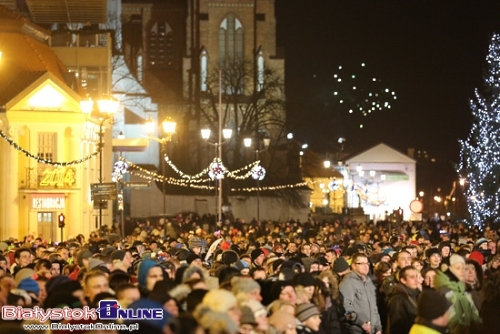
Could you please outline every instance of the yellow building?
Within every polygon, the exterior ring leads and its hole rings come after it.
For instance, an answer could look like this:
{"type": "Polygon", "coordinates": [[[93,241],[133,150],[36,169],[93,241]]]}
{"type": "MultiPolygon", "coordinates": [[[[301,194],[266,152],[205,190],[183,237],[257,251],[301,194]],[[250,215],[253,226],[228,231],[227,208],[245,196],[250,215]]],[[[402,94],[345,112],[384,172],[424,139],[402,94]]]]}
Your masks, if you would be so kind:
{"type": "MultiPolygon", "coordinates": [[[[80,106],[81,96],[78,92],[78,83],[50,48],[50,33],[0,6],[0,93],[0,180],[0,238],[4,240],[10,238],[21,238],[31,233],[36,237],[40,236],[49,241],[64,239],[82,233],[86,236],[96,228],[99,212],[91,201],[90,184],[99,182],[99,134],[105,125],[98,118],[83,113],[80,106]],[[58,218],[61,213],[65,218],[65,229],[58,229],[58,218]]],[[[102,209],[103,224],[109,225],[111,218],[111,204],[109,209],[102,209]]],[[[104,145],[103,153],[104,161],[111,157],[111,145],[104,145]]],[[[111,177],[111,163],[104,163],[102,173],[111,177]]],[[[110,131],[104,133],[103,141],[111,143],[110,131]]]]}
{"type": "Polygon", "coordinates": [[[325,166],[324,161],[320,156],[311,151],[304,151],[300,161],[302,174],[304,181],[309,183],[309,188],[311,189],[310,202],[311,212],[321,214],[341,214],[343,206],[345,208],[345,199],[344,180],[343,175],[331,166],[325,166]]]}

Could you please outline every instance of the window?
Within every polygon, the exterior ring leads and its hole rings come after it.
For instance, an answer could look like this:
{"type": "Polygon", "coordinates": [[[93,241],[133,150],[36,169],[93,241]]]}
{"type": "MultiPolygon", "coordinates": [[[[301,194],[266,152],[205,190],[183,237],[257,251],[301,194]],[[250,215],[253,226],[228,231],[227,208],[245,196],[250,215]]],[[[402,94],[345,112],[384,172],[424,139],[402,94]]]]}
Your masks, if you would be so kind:
{"type": "Polygon", "coordinates": [[[222,22],[220,26],[219,35],[219,55],[220,67],[224,69],[224,64],[229,61],[242,60],[243,58],[243,27],[240,21],[233,14],[229,14],[222,22]]]}
{"type": "Polygon", "coordinates": [[[138,55],[137,58],[137,80],[140,82],[142,82],[143,78],[143,57],[142,55],[138,55]]]}
{"type": "Polygon", "coordinates": [[[263,89],[264,83],[264,59],[262,51],[260,51],[258,55],[257,62],[258,69],[257,70],[257,90],[260,91],[263,89]]]}
{"type": "Polygon", "coordinates": [[[56,159],[56,133],[38,133],[38,156],[44,160],[48,160],[55,161],[56,159]]]}
{"type": "Polygon", "coordinates": [[[207,53],[205,49],[203,49],[201,53],[200,62],[201,90],[203,92],[207,91],[207,86],[208,66],[208,58],[207,53]]]}
{"type": "Polygon", "coordinates": [[[156,68],[168,68],[174,66],[174,56],[173,33],[172,28],[165,22],[157,22],[150,30],[148,38],[148,46],[149,66],[156,68]]]}

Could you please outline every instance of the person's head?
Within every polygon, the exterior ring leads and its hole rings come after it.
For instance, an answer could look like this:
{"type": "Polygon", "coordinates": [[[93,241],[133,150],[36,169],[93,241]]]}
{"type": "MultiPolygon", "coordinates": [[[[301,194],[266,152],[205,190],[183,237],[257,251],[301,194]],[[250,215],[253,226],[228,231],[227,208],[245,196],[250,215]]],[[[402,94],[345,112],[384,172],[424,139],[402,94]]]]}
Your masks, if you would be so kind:
{"type": "Polygon", "coordinates": [[[301,248],[301,252],[308,257],[311,255],[311,246],[308,244],[303,244],[301,248]]]}
{"type": "Polygon", "coordinates": [[[297,251],[297,246],[295,242],[290,242],[287,247],[288,254],[289,253],[296,253],[297,251]]]}
{"type": "Polygon", "coordinates": [[[262,266],[263,263],[265,258],[265,254],[264,251],[258,248],[251,252],[251,256],[252,262],[258,266],[262,266]]]}
{"type": "Polygon", "coordinates": [[[411,265],[411,263],[412,257],[410,253],[406,251],[399,251],[401,252],[397,253],[396,262],[398,267],[400,268],[404,268],[411,265]]]}
{"type": "Polygon", "coordinates": [[[138,287],[131,283],[124,283],[119,285],[114,289],[117,300],[122,301],[126,304],[128,305],[140,299],[140,292],[138,288],[138,287]]]}
{"type": "Polygon", "coordinates": [[[56,261],[52,261],[50,271],[51,276],[59,276],[61,273],[62,266],[60,261],[54,260],[56,261]]]}
{"type": "Polygon", "coordinates": [[[423,284],[427,287],[432,288],[434,288],[434,279],[436,275],[436,269],[430,268],[430,267],[425,269],[421,272],[424,279],[424,280],[423,284]]]}
{"type": "Polygon", "coordinates": [[[163,270],[159,263],[153,260],[144,260],[139,264],[138,273],[138,284],[149,291],[152,291],[156,282],[164,279],[163,270]]]}
{"type": "Polygon", "coordinates": [[[369,272],[370,267],[369,265],[369,261],[367,255],[363,253],[355,253],[352,257],[351,270],[360,276],[365,277],[369,272]]]}
{"type": "Polygon", "coordinates": [[[445,327],[448,325],[449,317],[449,312],[451,304],[443,295],[432,289],[425,289],[420,295],[418,301],[418,312],[417,310],[418,317],[430,322],[436,326],[445,327]]]}
{"type": "Polygon", "coordinates": [[[413,267],[411,266],[407,266],[402,269],[399,273],[399,281],[405,286],[410,289],[417,289],[419,286],[419,271],[413,267]]]}
{"type": "Polygon", "coordinates": [[[432,268],[438,268],[442,260],[441,252],[436,248],[431,248],[426,251],[426,255],[429,263],[432,268]]]}
{"type": "Polygon", "coordinates": [[[58,254],[60,254],[62,260],[67,261],[68,261],[70,253],[68,248],[64,247],[60,247],[57,251],[58,254]]]}
{"type": "Polygon", "coordinates": [[[222,289],[216,289],[214,290],[210,290],[204,297],[200,305],[207,307],[212,311],[226,313],[238,326],[240,325],[241,311],[238,305],[236,297],[230,292],[226,290],[222,289]]]}
{"type": "Polygon", "coordinates": [[[304,303],[296,306],[295,314],[296,318],[306,326],[315,332],[319,330],[321,322],[321,318],[320,317],[321,313],[315,305],[310,303],[304,303]]]}
{"type": "Polygon", "coordinates": [[[15,262],[21,267],[25,267],[29,265],[32,261],[31,251],[27,248],[20,248],[15,251],[14,256],[15,262]]]}
{"type": "Polygon", "coordinates": [[[390,263],[382,261],[380,261],[375,265],[374,272],[380,282],[384,280],[386,278],[392,275],[392,267],[390,263]]]}
{"type": "Polygon", "coordinates": [[[124,270],[125,271],[129,269],[132,265],[133,259],[132,255],[129,251],[123,250],[115,250],[110,254],[110,258],[112,262],[113,268],[120,269],[124,270]]]}
{"type": "Polygon", "coordinates": [[[450,258],[450,264],[449,269],[458,280],[462,282],[465,282],[465,259],[461,256],[457,254],[452,254],[450,258]]]}
{"type": "Polygon", "coordinates": [[[273,313],[269,318],[269,324],[275,328],[279,333],[286,334],[297,334],[296,327],[296,318],[292,315],[283,310],[279,310],[273,313]]]}
{"type": "Polygon", "coordinates": [[[85,295],[93,303],[95,296],[101,293],[105,293],[109,292],[109,284],[107,274],[102,271],[98,270],[92,270],[87,272],[84,277],[82,281],[85,295]]]}

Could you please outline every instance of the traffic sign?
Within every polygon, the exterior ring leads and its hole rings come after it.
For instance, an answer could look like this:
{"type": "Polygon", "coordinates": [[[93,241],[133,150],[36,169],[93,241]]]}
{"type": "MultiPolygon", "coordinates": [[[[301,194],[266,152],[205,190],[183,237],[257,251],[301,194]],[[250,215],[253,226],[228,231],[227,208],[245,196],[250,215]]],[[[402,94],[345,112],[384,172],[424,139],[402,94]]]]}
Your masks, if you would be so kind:
{"type": "Polygon", "coordinates": [[[117,197],[117,183],[93,183],[95,184],[91,184],[91,197],[93,201],[111,200],[115,200],[117,197]]]}
{"type": "Polygon", "coordinates": [[[123,188],[128,189],[147,189],[151,188],[151,182],[143,181],[136,181],[134,182],[124,182],[123,184],[123,188]]]}

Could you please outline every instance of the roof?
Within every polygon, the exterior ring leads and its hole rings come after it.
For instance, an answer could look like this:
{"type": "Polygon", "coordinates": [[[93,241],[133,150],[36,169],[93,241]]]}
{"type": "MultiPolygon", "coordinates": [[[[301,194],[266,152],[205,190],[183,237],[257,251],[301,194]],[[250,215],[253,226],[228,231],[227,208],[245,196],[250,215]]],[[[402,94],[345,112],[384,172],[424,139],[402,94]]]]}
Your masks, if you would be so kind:
{"type": "Polygon", "coordinates": [[[2,48],[2,57],[0,61],[0,105],[4,105],[28,86],[48,72],[61,81],[69,86],[71,84],[68,80],[68,71],[66,67],[56,55],[42,37],[47,36],[45,31],[33,24],[29,24],[25,19],[13,13],[8,14],[9,11],[4,7],[0,5],[0,44],[2,48]],[[6,21],[1,19],[6,17],[6,21]]]}
{"type": "Polygon", "coordinates": [[[337,171],[331,167],[326,169],[324,166],[324,160],[317,154],[311,151],[305,150],[302,159],[302,172],[304,177],[317,178],[343,178],[342,174],[337,171]]]}
{"type": "Polygon", "coordinates": [[[107,22],[107,0],[26,0],[27,6],[34,22],[39,23],[47,23],[51,24],[55,22],[66,23],[83,23],[89,20],[94,24],[107,22]]]}
{"type": "Polygon", "coordinates": [[[347,164],[356,163],[415,163],[415,160],[411,158],[397,150],[383,143],[381,143],[357,155],[347,159],[347,164]]]}

